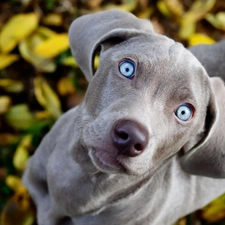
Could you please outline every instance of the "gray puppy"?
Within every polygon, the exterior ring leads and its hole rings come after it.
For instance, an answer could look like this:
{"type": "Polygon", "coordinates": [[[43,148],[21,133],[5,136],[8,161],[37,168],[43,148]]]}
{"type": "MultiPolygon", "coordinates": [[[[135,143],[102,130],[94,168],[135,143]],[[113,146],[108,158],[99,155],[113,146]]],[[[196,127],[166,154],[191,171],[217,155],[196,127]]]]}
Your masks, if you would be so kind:
{"type": "MultiPolygon", "coordinates": [[[[218,196],[225,192],[225,179],[214,178],[225,178],[225,141],[224,137],[225,123],[225,88],[221,78],[210,78],[204,68],[194,55],[180,44],[164,36],[155,33],[149,21],[139,19],[131,14],[116,10],[111,10],[80,17],[72,23],[69,33],[72,52],[81,69],[89,82],[89,86],[83,102],[63,115],[46,136],[30,160],[24,175],[23,180],[37,207],[38,225],[170,225],[179,218],[205,205],[218,196]],[[93,71],[93,61],[96,51],[100,51],[100,60],[97,72],[93,71]]],[[[191,49],[199,58],[212,75],[220,67],[218,63],[225,54],[224,42],[206,51],[204,46],[191,49]]],[[[216,75],[224,77],[224,68],[216,75]]]]}

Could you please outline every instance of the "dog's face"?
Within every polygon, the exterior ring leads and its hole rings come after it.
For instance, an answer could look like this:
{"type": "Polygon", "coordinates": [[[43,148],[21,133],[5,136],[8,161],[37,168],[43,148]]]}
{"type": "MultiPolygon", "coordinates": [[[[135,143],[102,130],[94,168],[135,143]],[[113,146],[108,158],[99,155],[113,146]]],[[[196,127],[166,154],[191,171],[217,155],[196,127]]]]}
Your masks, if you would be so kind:
{"type": "Polygon", "coordinates": [[[191,147],[184,150],[189,152],[184,155],[181,161],[182,167],[187,171],[195,174],[216,177],[225,177],[225,170],[223,160],[225,154],[222,150],[224,143],[215,143],[217,139],[212,137],[223,130],[219,125],[218,101],[215,97],[216,90],[212,84],[217,82],[223,90],[224,86],[222,80],[213,81],[207,74],[204,68],[194,56],[180,44],[164,36],[155,33],[149,21],[139,19],[129,13],[125,13],[117,10],[111,10],[81,17],[71,25],[69,33],[72,52],[81,69],[90,83],[84,100],[81,106],[81,114],[82,120],[80,129],[81,135],[80,139],[81,147],[72,154],[78,162],[89,169],[106,173],[124,173],[136,175],[141,175],[154,170],[167,159],[186,146],[191,147]],[[98,71],[93,72],[93,60],[96,50],[101,47],[98,71]]]}
{"type": "Polygon", "coordinates": [[[158,164],[178,151],[189,141],[191,137],[197,135],[203,128],[207,108],[204,103],[209,101],[209,86],[205,75],[205,71],[200,64],[182,45],[171,40],[161,35],[150,35],[142,36],[142,41],[140,44],[140,37],[134,37],[102,52],[100,58],[99,66],[89,86],[83,105],[83,115],[84,125],[82,131],[83,148],[87,151],[78,151],[77,154],[89,154],[91,161],[98,170],[109,173],[124,172],[131,174],[143,174],[155,168],[158,164]],[[134,139],[133,135],[140,135],[139,139],[135,140],[131,144],[128,139],[134,139]],[[126,69],[131,71],[126,72],[126,69]],[[122,151],[127,148],[125,152],[122,151]]]}

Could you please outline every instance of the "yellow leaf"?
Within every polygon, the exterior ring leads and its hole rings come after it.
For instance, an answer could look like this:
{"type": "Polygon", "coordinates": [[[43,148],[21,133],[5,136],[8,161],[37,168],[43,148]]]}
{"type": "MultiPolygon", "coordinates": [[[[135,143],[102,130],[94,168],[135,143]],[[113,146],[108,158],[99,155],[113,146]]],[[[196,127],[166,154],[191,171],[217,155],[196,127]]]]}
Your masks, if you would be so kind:
{"type": "Polygon", "coordinates": [[[51,13],[47,15],[46,15],[43,20],[43,23],[47,25],[60,26],[62,25],[63,19],[61,14],[55,13],[51,13]]]}
{"type": "Polygon", "coordinates": [[[215,0],[203,0],[205,1],[200,0],[196,0],[192,5],[189,11],[183,15],[180,19],[180,25],[179,35],[182,39],[186,39],[190,37],[191,35],[195,33],[196,28],[196,24],[198,20],[202,19],[206,15],[209,10],[211,10],[215,3],[215,0]]]}
{"type": "Polygon", "coordinates": [[[78,67],[78,66],[73,56],[69,56],[65,58],[62,62],[62,64],[67,66],[78,67]]]}
{"type": "Polygon", "coordinates": [[[19,144],[14,154],[13,159],[13,164],[17,170],[21,170],[22,171],[26,168],[26,164],[29,157],[29,153],[28,149],[31,147],[32,135],[30,134],[25,136],[24,136],[20,143],[19,144]]]}
{"type": "Polygon", "coordinates": [[[189,37],[195,33],[196,27],[196,22],[192,21],[193,20],[187,17],[183,17],[181,20],[181,26],[179,32],[179,34],[180,38],[185,39],[189,38],[189,37]]]}
{"type": "Polygon", "coordinates": [[[167,17],[170,17],[172,15],[165,1],[161,0],[157,2],[157,6],[160,12],[167,17]]]}
{"type": "Polygon", "coordinates": [[[36,118],[39,119],[48,119],[52,117],[52,116],[48,111],[44,110],[45,111],[40,111],[35,113],[36,118]]]}
{"type": "Polygon", "coordinates": [[[41,36],[41,38],[46,39],[56,35],[58,34],[54,31],[48,28],[43,26],[39,26],[36,31],[36,35],[37,34],[41,36]]]}
{"type": "Polygon", "coordinates": [[[214,27],[218,29],[225,30],[225,12],[220,12],[215,15],[211,14],[207,14],[206,17],[205,17],[208,22],[211,23],[214,27]]]}
{"type": "Polygon", "coordinates": [[[25,104],[21,104],[13,106],[12,106],[5,115],[6,119],[6,120],[12,127],[16,129],[23,130],[27,129],[33,125],[37,120],[36,119],[31,113],[29,110],[28,106],[25,104]]]}
{"type": "Polygon", "coordinates": [[[7,96],[0,96],[0,114],[4,114],[9,108],[11,104],[11,98],[7,96]]]}
{"type": "Polygon", "coordinates": [[[190,9],[184,16],[186,16],[193,19],[191,20],[195,22],[203,18],[212,8],[215,4],[216,0],[195,0],[190,9]]]}
{"type": "Polygon", "coordinates": [[[38,18],[36,14],[34,13],[29,13],[27,14],[18,14],[12,17],[3,27],[0,34],[0,51],[4,53],[8,53],[9,52],[17,45],[19,41],[31,34],[36,28],[38,24],[38,18]]]}
{"type": "Polygon", "coordinates": [[[57,84],[57,88],[59,93],[60,93],[60,95],[64,96],[75,92],[75,89],[73,84],[72,83],[71,79],[67,77],[62,77],[57,84]]]}
{"type": "Polygon", "coordinates": [[[154,10],[153,8],[149,7],[143,10],[137,14],[137,17],[143,19],[149,19],[152,14],[154,10]]]}
{"type": "Polygon", "coordinates": [[[69,47],[68,34],[66,33],[62,33],[64,34],[58,34],[52,37],[41,43],[35,47],[34,51],[37,55],[48,58],[52,58],[58,55],[63,51],[67,50],[69,47]]]}
{"type": "Polygon", "coordinates": [[[7,79],[1,79],[0,82],[0,87],[4,89],[5,91],[14,93],[18,93],[22,91],[23,91],[24,87],[23,83],[21,81],[11,80],[13,79],[9,79],[5,78],[7,79]]]}
{"type": "Polygon", "coordinates": [[[14,192],[15,190],[15,192],[19,190],[23,190],[24,188],[23,184],[22,183],[20,178],[16,176],[10,175],[9,176],[8,175],[6,179],[6,183],[14,192]]]}
{"type": "Polygon", "coordinates": [[[179,17],[182,16],[182,15],[184,12],[183,6],[181,2],[178,0],[165,0],[165,2],[168,8],[172,14],[179,17]]]}
{"type": "Polygon", "coordinates": [[[212,44],[216,42],[215,40],[203,34],[197,33],[192,35],[188,38],[189,47],[190,46],[201,44],[212,44]]]}
{"type": "Polygon", "coordinates": [[[54,118],[58,118],[62,113],[61,108],[61,104],[59,99],[55,92],[54,92],[48,84],[44,79],[40,77],[36,77],[34,80],[34,89],[35,95],[40,105],[42,105],[54,118]]]}
{"type": "Polygon", "coordinates": [[[115,8],[128,12],[130,12],[136,9],[137,4],[137,0],[126,0],[123,2],[125,3],[120,5],[108,4],[105,8],[104,6],[104,10],[107,10],[115,8]]]}
{"type": "Polygon", "coordinates": [[[95,56],[94,61],[94,69],[97,70],[99,63],[99,56],[95,56]]]}
{"type": "Polygon", "coordinates": [[[33,49],[39,44],[43,42],[45,37],[47,36],[51,36],[51,30],[42,27],[37,30],[37,32],[30,36],[31,37],[26,38],[20,42],[19,46],[19,50],[22,57],[33,65],[38,71],[43,72],[54,72],[56,68],[56,66],[53,60],[44,58],[45,57],[41,57],[34,53],[33,49]]]}
{"type": "Polygon", "coordinates": [[[218,198],[205,207],[202,211],[202,217],[207,221],[211,223],[214,222],[216,222],[224,218],[225,218],[225,195],[223,195],[218,198]]]}
{"type": "Polygon", "coordinates": [[[14,62],[18,60],[19,58],[19,56],[14,54],[7,54],[9,55],[5,54],[0,54],[0,70],[5,68],[10,65],[14,62]]]}
{"type": "Polygon", "coordinates": [[[6,180],[6,182],[15,192],[15,193],[12,198],[10,198],[4,206],[3,210],[2,211],[0,220],[0,224],[9,225],[13,225],[17,224],[24,225],[32,225],[34,222],[34,214],[33,209],[34,211],[32,204],[31,199],[26,189],[19,178],[15,176],[8,176],[6,180]]]}

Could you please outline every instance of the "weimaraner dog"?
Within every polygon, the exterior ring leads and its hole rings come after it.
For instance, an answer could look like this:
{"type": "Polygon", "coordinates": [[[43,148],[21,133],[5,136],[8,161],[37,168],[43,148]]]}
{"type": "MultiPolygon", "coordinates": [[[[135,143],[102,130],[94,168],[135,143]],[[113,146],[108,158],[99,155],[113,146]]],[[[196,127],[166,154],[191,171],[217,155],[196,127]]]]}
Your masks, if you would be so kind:
{"type": "Polygon", "coordinates": [[[73,55],[89,82],[89,87],[82,103],[64,114],[45,137],[29,162],[23,178],[24,183],[28,189],[37,207],[37,218],[40,225],[170,225],[179,218],[204,206],[212,200],[225,192],[225,178],[225,166],[225,140],[224,136],[225,124],[225,86],[221,77],[225,78],[225,42],[210,46],[201,46],[190,49],[201,62],[188,50],[183,45],[155,32],[149,21],[137,18],[132,14],[116,10],[110,10],[80,17],[73,22],[69,31],[70,43],[73,55]],[[98,51],[100,55],[99,68],[94,72],[93,60],[98,51]]]}

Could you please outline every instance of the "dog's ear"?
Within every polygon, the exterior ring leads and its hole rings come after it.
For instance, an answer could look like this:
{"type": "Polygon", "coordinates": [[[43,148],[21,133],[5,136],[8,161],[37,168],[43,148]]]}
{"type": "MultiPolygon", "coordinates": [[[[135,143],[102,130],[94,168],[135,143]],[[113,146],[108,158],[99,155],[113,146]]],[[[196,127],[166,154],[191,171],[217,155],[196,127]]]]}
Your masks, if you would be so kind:
{"type": "Polygon", "coordinates": [[[219,78],[209,78],[211,82],[211,86],[212,92],[210,96],[206,118],[205,125],[205,132],[203,136],[199,142],[189,151],[181,158],[181,166],[184,171],[195,175],[199,175],[216,178],[225,178],[225,91],[224,82],[219,78]]]}
{"type": "Polygon", "coordinates": [[[103,50],[130,38],[144,32],[154,32],[150,21],[139,19],[130,13],[129,13],[114,9],[114,10],[100,12],[93,14],[80,17],[74,21],[70,27],[69,32],[69,37],[71,50],[73,55],[85,76],[88,81],[92,80],[93,74],[93,61],[95,52],[97,51],[102,43],[104,43],[103,50]]]}

